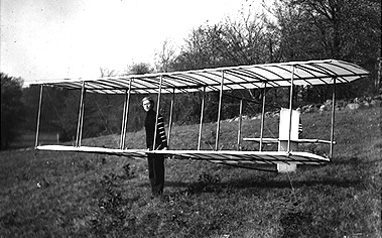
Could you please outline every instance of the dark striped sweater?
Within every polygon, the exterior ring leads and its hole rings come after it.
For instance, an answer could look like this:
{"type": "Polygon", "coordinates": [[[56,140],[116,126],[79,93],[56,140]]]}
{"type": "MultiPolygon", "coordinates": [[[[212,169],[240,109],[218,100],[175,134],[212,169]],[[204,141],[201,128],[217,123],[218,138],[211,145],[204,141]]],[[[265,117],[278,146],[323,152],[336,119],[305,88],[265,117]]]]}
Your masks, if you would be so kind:
{"type": "MultiPolygon", "coordinates": [[[[156,112],[153,110],[151,110],[147,112],[145,122],[146,138],[146,142],[147,148],[152,149],[153,149],[154,137],[155,126],[156,118],[156,112]]],[[[165,131],[165,126],[163,117],[160,114],[158,117],[157,135],[156,140],[156,144],[155,149],[163,149],[163,148],[168,146],[167,143],[167,139],[165,131]]]]}

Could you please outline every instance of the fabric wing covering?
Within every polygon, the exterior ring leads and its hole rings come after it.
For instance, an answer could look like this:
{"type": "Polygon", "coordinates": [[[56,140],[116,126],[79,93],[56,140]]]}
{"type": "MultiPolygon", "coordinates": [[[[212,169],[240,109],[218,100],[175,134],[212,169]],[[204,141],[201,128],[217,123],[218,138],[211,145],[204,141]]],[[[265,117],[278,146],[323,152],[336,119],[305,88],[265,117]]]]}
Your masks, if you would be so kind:
{"type": "Polygon", "coordinates": [[[80,89],[85,86],[86,92],[108,94],[125,94],[127,90],[131,87],[131,93],[143,94],[154,93],[158,93],[159,89],[163,93],[182,93],[199,91],[205,88],[206,92],[213,91],[220,91],[223,83],[223,90],[248,89],[279,87],[290,86],[292,76],[294,85],[306,86],[311,85],[327,85],[335,83],[348,83],[368,75],[368,71],[352,63],[338,60],[329,59],[327,60],[307,61],[250,65],[186,71],[178,72],[137,75],[133,75],[87,79],[43,80],[29,83],[29,85],[38,85],[51,86],[69,89],[80,89]]]}

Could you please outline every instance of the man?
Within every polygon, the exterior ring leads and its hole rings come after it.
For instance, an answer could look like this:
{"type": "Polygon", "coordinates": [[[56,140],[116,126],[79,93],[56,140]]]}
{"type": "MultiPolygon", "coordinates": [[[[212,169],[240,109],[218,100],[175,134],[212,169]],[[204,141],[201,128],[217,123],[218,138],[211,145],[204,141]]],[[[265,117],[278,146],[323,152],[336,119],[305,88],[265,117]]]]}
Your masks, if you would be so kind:
{"type": "MultiPolygon", "coordinates": [[[[153,110],[154,106],[154,101],[151,97],[146,97],[142,99],[142,105],[147,114],[145,120],[146,140],[147,150],[156,150],[167,149],[167,140],[165,132],[163,116],[158,115],[157,134],[156,132],[155,147],[154,144],[155,129],[156,117],[156,112],[153,110]]],[[[148,154],[148,166],[150,183],[152,191],[152,195],[155,197],[159,196],[163,194],[164,180],[164,156],[155,154],[148,154]]]]}

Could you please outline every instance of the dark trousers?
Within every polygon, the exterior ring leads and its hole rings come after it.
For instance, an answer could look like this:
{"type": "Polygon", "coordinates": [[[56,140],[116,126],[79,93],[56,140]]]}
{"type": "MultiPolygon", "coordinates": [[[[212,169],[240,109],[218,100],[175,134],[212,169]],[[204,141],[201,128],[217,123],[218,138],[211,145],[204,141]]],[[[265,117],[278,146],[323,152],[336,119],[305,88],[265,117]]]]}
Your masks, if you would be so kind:
{"type": "Polygon", "coordinates": [[[152,195],[157,196],[161,195],[163,193],[164,183],[164,156],[162,155],[155,155],[149,154],[148,157],[148,162],[149,178],[152,191],[152,195]]]}

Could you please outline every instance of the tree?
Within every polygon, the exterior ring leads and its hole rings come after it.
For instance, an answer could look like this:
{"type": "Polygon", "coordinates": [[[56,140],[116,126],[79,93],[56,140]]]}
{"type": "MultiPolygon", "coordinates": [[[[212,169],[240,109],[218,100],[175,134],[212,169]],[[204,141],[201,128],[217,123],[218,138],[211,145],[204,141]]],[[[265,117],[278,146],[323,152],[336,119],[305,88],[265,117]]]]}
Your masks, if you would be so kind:
{"type": "Polygon", "coordinates": [[[163,43],[161,51],[156,52],[155,55],[155,67],[157,72],[167,72],[171,71],[171,64],[174,62],[175,58],[175,50],[173,46],[169,40],[165,40],[163,43]]]}
{"type": "Polygon", "coordinates": [[[284,13],[289,13],[290,19],[277,17],[280,20],[284,20],[289,26],[282,25],[284,30],[289,29],[299,37],[289,38],[295,34],[283,34],[287,41],[298,43],[296,40],[303,39],[303,43],[313,42],[314,45],[309,44],[303,45],[307,53],[312,52],[313,46],[316,50],[314,52],[322,51],[321,57],[329,57],[339,59],[350,60],[359,64],[363,64],[373,58],[375,60],[378,56],[378,50],[380,53],[381,27],[381,21],[380,2],[365,0],[282,0],[284,13]]]}
{"type": "Polygon", "coordinates": [[[137,75],[151,73],[153,72],[153,70],[150,66],[149,64],[140,62],[142,63],[134,63],[133,65],[129,66],[125,74],[128,75],[137,75]]]}
{"type": "Polygon", "coordinates": [[[253,12],[251,8],[247,9],[248,10],[243,9],[240,15],[234,20],[227,18],[223,24],[222,31],[223,48],[220,48],[222,57],[228,60],[230,65],[235,65],[258,64],[270,62],[272,58],[269,31],[267,28],[266,17],[263,13],[253,12]]]}
{"type": "MultiPolygon", "coordinates": [[[[274,27],[279,39],[278,45],[281,55],[280,61],[306,60],[317,59],[325,59],[329,58],[350,61],[358,64],[367,69],[371,72],[369,79],[359,81],[355,83],[338,87],[338,97],[343,98],[350,98],[360,96],[369,95],[379,89],[372,89],[376,83],[373,83],[373,78],[377,78],[376,68],[377,60],[380,55],[381,41],[381,20],[380,2],[369,0],[280,0],[275,2],[273,13],[276,19],[274,27]],[[361,87],[366,90],[358,90],[361,87]]],[[[331,94],[330,90],[324,87],[316,88],[305,94],[310,98],[320,98],[320,101],[326,100],[331,94]]]]}
{"type": "Polygon", "coordinates": [[[11,77],[1,71],[1,150],[8,149],[12,141],[13,143],[17,138],[18,133],[18,129],[20,125],[24,120],[24,106],[21,100],[22,96],[22,90],[23,80],[20,78],[11,77]]]}
{"type": "Polygon", "coordinates": [[[266,15],[257,9],[255,11],[250,3],[247,7],[243,6],[242,10],[237,17],[232,18],[228,17],[223,20],[219,23],[212,25],[203,25],[193,30],[190,36],[186,41],[179,55],[175,60],[172,68],[175,70],[186,70],[207,68],[216,67],[241,65],[258,64],[272,62],[275,58],[274,35],[272,32],[273,30],[267,22],[266,15]]]}
{"type": "Polygon", "coordinates": [[[201,26],[193,30],[189,38],[185,41],[185,45],[182,48],[180,54],[176,57],[171,66],[174,71],[191,70],[214,67],[221,66],[218,47],[216,47],[220,41],[219,36],[221,31],[220,26],[216,25],[212,27],[210,26],[201,26]]]}
{"type": "Polygon", "coordinates": [[[101,66],[100,71],[100,77],[113,77],[117,75],[118,74],[114,71],[116,70],[111,70],[107,68],[102,68],[101,66]]]}

